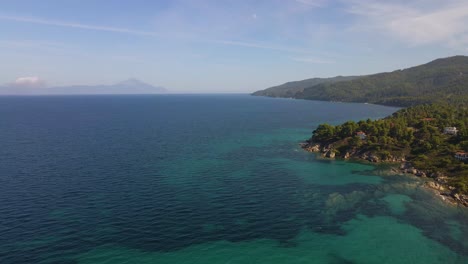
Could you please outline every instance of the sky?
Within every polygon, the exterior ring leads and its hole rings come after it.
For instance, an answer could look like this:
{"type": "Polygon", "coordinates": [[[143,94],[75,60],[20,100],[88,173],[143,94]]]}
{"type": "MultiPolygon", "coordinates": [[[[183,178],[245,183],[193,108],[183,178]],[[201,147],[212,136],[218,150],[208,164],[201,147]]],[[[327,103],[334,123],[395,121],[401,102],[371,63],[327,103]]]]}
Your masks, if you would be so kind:
{"type": "Polygon", "coordinates": [[[189,93],[234,92],[246,93],[290,81],[316,77],[331,77],[339,75],[362,75],[411,67],[442,57],[468,54],[468,0],[462,0],[111,0],[0,0],[0,84],[13,84],[18,86],[41,87],[76,85],[113,84],[129,78],[135,78],[157,86],[163,86],[173,92],[189,93]]]}

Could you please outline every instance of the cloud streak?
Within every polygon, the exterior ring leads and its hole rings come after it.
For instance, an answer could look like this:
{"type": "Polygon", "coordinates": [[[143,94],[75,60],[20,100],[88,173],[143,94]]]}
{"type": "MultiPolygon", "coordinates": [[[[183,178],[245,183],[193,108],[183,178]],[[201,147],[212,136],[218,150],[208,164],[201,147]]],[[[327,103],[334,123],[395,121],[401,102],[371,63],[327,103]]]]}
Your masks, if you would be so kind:
{"type": "MultiPolygon", "coordinates": [[[[34,17],[12,16],[0,15],[0,20],[5,20],[18,22],[52,26],[72,28],[88,30],[109,32],[125,34],[155,37],[161,37],[162,35],[154,32],[137,30],[125,28],[95,25],[71,22],[38,18],[34,17]]],[[[177,36],[174,38],[183,39],[188,41],[203,42],[233,46],[246,47],[259,49],[298,53],[306,53],[311,54],[311,52],[304,49],[283,47],[257,43],[220,39],[214,39],[195,37],[197,36],[183,37],[177,36]]]]}
{"type": "Polygon", "coordinates": [[[250,42],[235,41],[229,40],[209,40],[209,42],[221,44],[225,45],[238,46],[245,47],[262,49],[267,50],[271,50],[288,52],[295,53],[305,53],[312,54],[312,52],[308,50],[305,49],[293,48],[278,46],[274,46],[266,44],[250,42]]]}
{"type": "Polygon", "coordinates": [[[306,5],[314,7],[320,7],[324,5],[325,1],[326,0],[295,0],[296,2],[306,5]]]}
{"type": "Polygon", "coordinates": [[[56,20],[52,20],[40,18],[25,17],[19,16],[12,16],[0,15],[0,20],[6,20],[11,21],[28,23],[46,25],[72,28],[101,31],[130,34],[134,35],[153,36],[160,36],[154,32],[148,31],[143,31],[130,29],[126,28],[114,27],[95,25],[86,24],[71,22],[60,21],[56,20]]]}
{"type": "Polygon", "coordinates": [[[334,64],[335,62],[336,61],[322,59],[318,58],[310,57],[290,57],[291,60],[298,62],[310,63],[315,64],[334,64]]]}

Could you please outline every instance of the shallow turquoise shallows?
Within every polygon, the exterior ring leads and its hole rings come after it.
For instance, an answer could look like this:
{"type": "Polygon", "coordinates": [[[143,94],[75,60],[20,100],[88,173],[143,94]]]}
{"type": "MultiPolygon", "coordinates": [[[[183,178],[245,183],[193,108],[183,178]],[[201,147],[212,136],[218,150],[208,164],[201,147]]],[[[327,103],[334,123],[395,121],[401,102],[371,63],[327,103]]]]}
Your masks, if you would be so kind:
{"type": "Polygon", "coordinates": [[[141,263],[176,264],[243,263],[468,263],[468,213],[466,209],[448,205],[423,187],[423,182],[418,178],[388,173],[388,167],[322,159],[301,150],[298,143],[310,137],[312,130],[321,122],[336,124],[351,119],[382,118],[398,109],[366,104],[351,104],[254,97],[246,95],[157,95],[153,96],[100,96],[0,97],[0,264],[19,263],[141,263]]]}

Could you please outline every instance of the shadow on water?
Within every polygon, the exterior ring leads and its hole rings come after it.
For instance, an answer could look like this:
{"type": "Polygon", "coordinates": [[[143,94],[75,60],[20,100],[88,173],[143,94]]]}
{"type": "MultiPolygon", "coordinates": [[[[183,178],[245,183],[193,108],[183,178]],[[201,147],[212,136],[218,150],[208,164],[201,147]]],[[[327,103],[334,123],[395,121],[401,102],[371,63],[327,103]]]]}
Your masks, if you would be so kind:
{"type": "Polygon", "coordinates": [[[331,261],[330,260],[329,264],[355,264],[355,262],[349,260],[343,257],[336,254],[329,254],[331,261]]]}
{"type": "MultiPolygon", "coordinates": [[[[158,181],[158,194],[154,196],[152,188],[138,188],[145,199],[134,196],[131,189],[98,197],[95,205],[89,198],[86,204],[79,203],[60,214],[48,216],[51,220],[45,223],[41,221],[34,224],[35,228],[45,229],[60,236],[52,243],[18,246],[10,248],[18,253],[13,260],[23,262],[43,260],[42,251],[54,252],[66,257],[86,252],[102,245],[116,245],[148,252],[172,252],[197,244],[204,244],[221,240],[233,242],[252,241],[258,239],[269,239],[278,241],[280,247],[290,248],[300,246],[294,240],[305,226],[316,233],[346,237],[347,233],[343,226],[358,215],[364,215],[368,217],[391,216],[421,229],[425,236],[447,246],[460,254],[468,255],[467,247],[459,240],[468,234],[467,226],[460,223],[467,220],[465,210],[447,210],[446,205],[436,202],[430,193],[418,190],[418,180],[387,176],[380,185],[358,183],[342,185],[317,185],[304,183],[302,179],[289,170],[256,166],[247,166],[248,175],[241,177],[221,176],[221,171],[230,171],[229,162],[222,167],[200,168],[204,172],[197,175],[197,183],[186,186],[176,186],[158,181]],[[382,199],[391,194],[402,194],[410,197],[411,201],[402,202],[404,213],[396,214],[389,209],[388,202],[382,199]],[[121,203],[123,194],[127,203],[121,203]],[[103,213],[103,207],[108,207],[107,213],[103,213]]],[[[231,153],[222,158],[236,162],[249,160],[249,156],[238,159],[231,153]]],[[[354,263],[339,256],[333,256],[335,263],[354,263]]],[[[73,196],[64,196],[63,204],[74,205],[73,196]]],[[[370,172],[350,171],[355,174],[373,174],[370,172]]],[[[37,215],[38,219],[45,217],[37,215]]]]}

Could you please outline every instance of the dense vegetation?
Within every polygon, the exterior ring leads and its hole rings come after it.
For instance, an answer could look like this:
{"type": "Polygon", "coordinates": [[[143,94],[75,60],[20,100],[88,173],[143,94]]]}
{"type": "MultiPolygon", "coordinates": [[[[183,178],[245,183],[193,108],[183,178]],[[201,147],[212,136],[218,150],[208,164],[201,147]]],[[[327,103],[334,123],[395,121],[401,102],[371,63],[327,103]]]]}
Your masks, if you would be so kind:
{"type": "Polygon", "coordinates": [[[305,83],[301,82],[290,83],[254,93],[254,95],[260,95],[278,97],[290,97],[302,99],[334,101],[353,102],[365,102],[379,104],[398,106],[409,106],[437,102],[449,102],[457,104],[468,101],[468,56],[456,56],[448,58],[439,59],[423,65],[403,70],[398,70],[393,72],[362,76],[358,78],[353,76],[351,80],[339,79],[334,79],[334,81],[314,83],[308,87],[303,87],[305,83]]]}
{"type": "Polygon", "coordinates": [[[253,93],[253,95],[260,96],[276,97],[293,98],[299,93],[303,92],[307,88],[312,87],[316,85],[327,83],[333,83],[352,80],[360,77],[357,76],[337,76],[330,78],[314,78],[298,81],[288,82],[284,84],[272,87],[253,93]]]}
{"type": "Polygon", "coordinates": [[[415,167],[428,173],[442,173],[451,177],[449,183],[464,193],[468,193],[468,164],[454,158],[454,154],[458,151],[468,151],[468,109],[467,104],[452,105],[447,103],[439,104],[426,104],[403,109],[384,119],[378,120],[369,120],[356,122],[350,121],[338,126],[322,124],[314,131],[311,142],[331,143],[337,153],[351,150],[370,151],[384,160],[390,157],[403,157],[415,167]],[[445,127],[454,127],[459,130],[456,136],[443,133],[445,127]],[[366,133],[367,138],[361,139],[356,133],[360,131],[366,133]]]}

